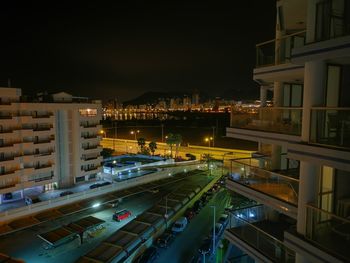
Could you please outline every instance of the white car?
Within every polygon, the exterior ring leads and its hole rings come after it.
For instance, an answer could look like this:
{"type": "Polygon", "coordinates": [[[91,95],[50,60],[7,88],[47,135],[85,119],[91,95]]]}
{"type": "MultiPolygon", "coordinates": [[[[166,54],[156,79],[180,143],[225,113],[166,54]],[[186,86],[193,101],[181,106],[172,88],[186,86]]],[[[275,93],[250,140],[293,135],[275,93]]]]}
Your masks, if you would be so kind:
{"type": "Polygon", "coordinates": [[[171,230],[176,233],[178,233],[183,232],[186,227],[188,223],[188,221],[186,217],[180,217],[174,224],[171,230]]]}

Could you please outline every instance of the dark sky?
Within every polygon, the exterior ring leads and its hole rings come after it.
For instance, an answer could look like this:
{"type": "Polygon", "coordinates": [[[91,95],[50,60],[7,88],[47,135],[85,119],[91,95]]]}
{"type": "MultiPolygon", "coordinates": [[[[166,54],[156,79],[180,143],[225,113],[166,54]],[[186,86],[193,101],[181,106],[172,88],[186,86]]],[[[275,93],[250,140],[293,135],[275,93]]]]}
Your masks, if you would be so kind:
{"type": "Polygon", "coordinates": [[[274,38],[275,0],[215,1],[164,1],[146,1],[143,5],[136,1],[117,1],[112,5],[98,1],[94,4],[76,4],[74,0],[66,6],[58,1],[46,1],[46,6],[29,0],[26,4],[15,1],[1,1],[0,6],[0,85],[5,86],[9,77],[13,87],[22,88],[25,94],[46,90],[50,92],[66,91],[75,95],[104,99],[116,97],[121,100],[131,99],[147,91],[191,91],[195,89],[214,95],[220,95],[223,91],[231,89],[257,89],[252,79],[252,72],[255,61],[255,44],[274,38]]]}

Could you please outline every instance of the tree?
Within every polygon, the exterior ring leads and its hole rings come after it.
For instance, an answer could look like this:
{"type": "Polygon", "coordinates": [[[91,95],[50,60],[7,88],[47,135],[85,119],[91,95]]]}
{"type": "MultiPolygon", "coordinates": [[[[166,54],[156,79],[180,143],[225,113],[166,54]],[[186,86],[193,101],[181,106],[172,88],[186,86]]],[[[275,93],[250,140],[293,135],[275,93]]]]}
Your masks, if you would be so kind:
{"type": "Polygon", "coordinates": [[[180,134],[176,134],[174,135],[175,139],[176,151],[175,155],[176,157],[178,156],[179,148],[181,146],[182,140],[182,136],[180,134]]]}
{"type": "Polygon", "coordinates": [[[112,156],[112,155],[114,151],[113,149],[109,148],[103,148],[102,152],[101,150],[101,155],[104,159],[112,156]]]}
{"type": "Polygon", "coordinates": [[[174,146],[176,142],[175,139],[174,134],[171,133],[167,135],[166,138],[166,143],[170,148],[170,153],[172,159],[173,157],[173,146],[174,146]]]}
{"type": "Polygon", "coordinates": [[[203,153],[202,158],[207,164],[208,170],[210,174],[210,176],[212,171],[211,167],[213,159],[212,155],[208,153],[209,154],[204,154],[203,153]]]}
{"type": "Polygon", "coordinates": [[[144,147],[143,148],[141,152],[142,155],[150,155],[150,148],[146,146],[144,147]]]}
{"type": "Polygon", "coordinates": [[[137,143],[140,148],[140,152],[142,152],[143,151],[146,144],[146,142],[144,138],[138,138],[137,141],[137,143]]]}
{"type": "Polygon", "coordinates": [[[170,133],[169,135],[168,133],[166,140],[166,144],[168,144],[170,148],[171,153],[171,157],[173,157],[172,150],[173,152],[173,147],[175,144],[176,148],[176,151],[175,156],[177,157],[180,145],[181,145],[182,140],[182,136],[179,134],[174,134],[170,133]]]}
{"type": "Polygon", "coordinates": [[[155,152],[155,151],[157,148],[157,143],[153,141],[152,140],[149,144],[149,149],[152,154],[153,156],[155,152]]]}

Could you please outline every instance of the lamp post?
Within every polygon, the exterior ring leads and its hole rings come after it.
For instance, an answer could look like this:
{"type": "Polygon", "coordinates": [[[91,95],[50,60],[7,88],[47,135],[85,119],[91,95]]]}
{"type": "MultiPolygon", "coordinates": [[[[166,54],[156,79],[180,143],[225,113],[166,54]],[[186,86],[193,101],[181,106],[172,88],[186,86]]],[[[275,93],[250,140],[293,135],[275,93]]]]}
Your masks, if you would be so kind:
{"type": "Polygon", "coordinates": [[[163,144],[164,141],[164,124],[161,124],[161,138],[163,144]]]}
{"type": "Polygon", "coordinates": [[[100,134],[102,134],[103,138],[106,138],[106,134],[104,130],[102,130],[101,129],[100,134]]]}
{"type": "Polygon", "coordinates": [[[206,142],[208,142],[208,147],[210,147],[210,142],[213,141],[213,137],[207,137],[203,140],[206,142]]]}
{"type": "Polygon", "coordinates": [[[216,241],[215,225],[215,220],[216,206],[211,206],[209,207],[213,208],[213,238],[212,243],[213,241],[213,255],[215,255],[216,245],[215,243],[216,241]]]}
{"type": "Polygon", "coordinates": [[[130,133],[132,135],[134,135],[135,142],[137,139],[137,134],[141,133],[140,132],[139,130],[133,131],[135,130],[131,130],[130,133]]]}

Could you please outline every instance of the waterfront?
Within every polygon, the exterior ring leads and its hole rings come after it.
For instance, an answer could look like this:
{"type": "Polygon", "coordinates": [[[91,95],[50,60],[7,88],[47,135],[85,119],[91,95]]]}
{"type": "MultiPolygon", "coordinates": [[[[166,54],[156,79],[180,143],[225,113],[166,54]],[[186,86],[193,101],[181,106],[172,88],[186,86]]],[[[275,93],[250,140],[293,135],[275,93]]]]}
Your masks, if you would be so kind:
{"type": "Polygon", "coordinates": [[[209,141],[204,140],[213,136],[214,140],[210,141],[210,146],[220,147],[247,150],[257,150],[257,143],[226,137],[226,127],[230,127],[230,115],[226,113],[203,113],[183,112],[182,114],[174,115],[170,118],[165,120],[155,119],[144,120],[142,119],[135,119],[124,121],[115,121],[105,120],[103,123],[103,136],[109,138],[128,139],[133,140],[142,137],[149,141],[156,141],[158,142],[165,141],[165,136],[170,133],[181,135],[183,140],[182,145],[186,146],[187,144],[205,146],[209,146],[209,141]]]}

